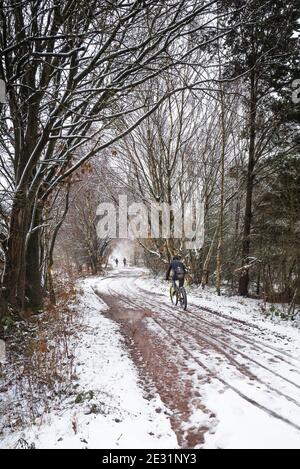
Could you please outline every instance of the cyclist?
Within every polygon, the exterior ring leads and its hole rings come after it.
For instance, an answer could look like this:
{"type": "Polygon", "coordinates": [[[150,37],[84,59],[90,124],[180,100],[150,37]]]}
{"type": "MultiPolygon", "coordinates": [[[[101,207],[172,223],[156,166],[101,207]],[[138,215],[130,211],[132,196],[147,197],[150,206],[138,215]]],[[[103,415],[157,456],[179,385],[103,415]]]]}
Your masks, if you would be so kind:
{"type": "Polygon", "coordinates": [[[173,259],[170,264],[166,274],[166,280],[169,280],[170,274],[172,270],[173,276],[172,278],[174,286],[176,289],[176,281],[180,282],[179,283],[179,288],[183,287],[184,286],[185,276],[187,272],[187,270],[179,255],[177,255],[173,257],[173,259]]]}

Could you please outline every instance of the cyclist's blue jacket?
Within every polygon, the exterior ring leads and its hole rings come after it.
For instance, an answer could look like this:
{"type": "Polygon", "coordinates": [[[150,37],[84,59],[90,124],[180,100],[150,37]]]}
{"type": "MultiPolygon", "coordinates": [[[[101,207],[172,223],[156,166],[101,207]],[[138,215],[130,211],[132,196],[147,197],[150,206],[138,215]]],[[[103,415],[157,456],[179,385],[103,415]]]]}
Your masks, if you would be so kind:
{"type": "Polygon", "coordinates": [[[178,276],[185,275],[187,272],[187,270],[184,264],[179,260],[172,260],[167,271],[166,278],[168,281],[171,271],[173,272],[173,278],[174,280],[178,279],[178,276]]]}

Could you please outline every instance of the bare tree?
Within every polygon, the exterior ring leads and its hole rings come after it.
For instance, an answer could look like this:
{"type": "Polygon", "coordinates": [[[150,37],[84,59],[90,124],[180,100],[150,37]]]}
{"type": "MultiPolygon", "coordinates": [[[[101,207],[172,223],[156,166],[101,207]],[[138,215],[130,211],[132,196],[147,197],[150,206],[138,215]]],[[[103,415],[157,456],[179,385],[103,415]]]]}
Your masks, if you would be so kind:
{"type": "MultiPolygon", "coordinates": [[[[23,308],[27,289],[29,306],[31,301],[27,278],[31,271],[37,273],[40,260],[36,247],[40,232],[43,205],[54,189],[64,181],[89,158],[131,132],[146,117],[157,108],[170,93],[164,92],[149,102],[144,114],[120,135],[115,130],[115,124],[118,119],[135,111],[133,93],[150,79],[182,62],[188,62],[194,51],[211,43],[218,34],[225,35],[215,30],[213,20],[218,14],[217,1],[201,2],[195,0],[183,1],[95,1],[85,3],[75,0],[48,1],[26,0],[18,3],[2,0],[0,18],[1,25],[0,44],[1,52],[0,73],[7,85],[8,101],[1,126],[2,173],[5,173],[11,188],[11,209],[4,278],[5,294],[8,301],[17,309],[23,308]],[[82,156],[77,159],[78,149],[88,141],[93,142],[82,156]],[[200,42],[192,46],[189,39],[196,31],[200,42]],[[30,267],[26,268],[29,251],[31,260],[30,267]],[[211,27],[212,37],[206,34],[211,27]]],[[[181,87],[192,86],[192,83],[182,83],[181,87]]],[[[38,282],[37,275],[33,283],[38,282]]]]}

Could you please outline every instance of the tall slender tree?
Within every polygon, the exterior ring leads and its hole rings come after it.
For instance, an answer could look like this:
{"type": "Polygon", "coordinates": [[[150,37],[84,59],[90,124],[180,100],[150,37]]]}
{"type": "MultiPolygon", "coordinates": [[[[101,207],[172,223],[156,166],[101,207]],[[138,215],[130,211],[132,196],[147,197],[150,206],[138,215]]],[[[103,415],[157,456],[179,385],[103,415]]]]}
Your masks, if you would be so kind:
{"type": "Polygon", "coordinates": [[[276,93],[280,93],[287,85],[291,86],[293,76],[296,72],[299,61],[299,39],[295,33],[299,28],[299,6],[297,0],[280,0],[263,2],[256,0],[250,2],[242,0],[224,0],[223,5],[227,11],[234,10],[244,4],[245,8],[239,12],[234,11],[229,19],[232,29],[226,40],[229,51],[228,75],[234,76],[246,73],[244,80],[244,104],[247,116],[246,134],[248,145],[248,161],[245,182],[245,204],[242,245],[241,250],[242,267],[239,285],[239,293],[243,296],[248,296],[250,279],[249,268],[249,258],[251,254],[251,234],[253,215],[253,197],[257,174],[257,165],[267,147],[272,148],[272,137],[278,129],[282,121],[280,114],[273,111],[273,104],[276,97],[276,93]],[[269,116],[268,120],[263,118],[269,116]],[[261,123],[265,120],[265,124],[261,123]]]}

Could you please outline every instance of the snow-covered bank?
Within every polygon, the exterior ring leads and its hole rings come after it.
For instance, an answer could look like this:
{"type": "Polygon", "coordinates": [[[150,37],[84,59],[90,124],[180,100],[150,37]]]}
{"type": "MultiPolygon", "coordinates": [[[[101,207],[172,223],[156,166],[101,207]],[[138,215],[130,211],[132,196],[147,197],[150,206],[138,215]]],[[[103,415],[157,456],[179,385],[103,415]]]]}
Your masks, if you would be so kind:
{"type": "Polygon", "coordinates": [[[83,328],[76,349],[76,370],[78,379],[76,383],[76,392],[64,400],[46,416],[44,414],[41,425],[37,420],[35,425],[18,432],[10,433],[7,429],[0,439],[0,449],[15,448],[22,437],[29,445],[33,444],[37,448],[176,448],[177,444],[176,436],[171,429],[166,410],[157,395],[149,401],[143,395],[143,391],[138,384],[138,374],[127,352],[117,325],[100,314],[106,307],[92,290],[95,279],[87,279],[79,284],[78,303],[76,307],[82,317],[83,328]],[[157,409],[164,410],[157,413],[157,409]]]}

